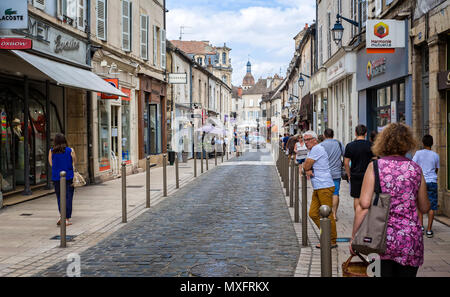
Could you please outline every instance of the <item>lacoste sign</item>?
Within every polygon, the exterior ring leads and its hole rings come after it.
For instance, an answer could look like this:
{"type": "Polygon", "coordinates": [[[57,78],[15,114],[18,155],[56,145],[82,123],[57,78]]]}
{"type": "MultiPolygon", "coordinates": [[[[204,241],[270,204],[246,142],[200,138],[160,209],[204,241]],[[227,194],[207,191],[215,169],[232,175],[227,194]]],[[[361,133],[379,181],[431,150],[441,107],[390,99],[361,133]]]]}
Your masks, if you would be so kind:
{"type": "Polygon", "coordinates": [[[27,0],[0,0],[0,29],[20,29],[27,28],[28,16],[27,0]]]}

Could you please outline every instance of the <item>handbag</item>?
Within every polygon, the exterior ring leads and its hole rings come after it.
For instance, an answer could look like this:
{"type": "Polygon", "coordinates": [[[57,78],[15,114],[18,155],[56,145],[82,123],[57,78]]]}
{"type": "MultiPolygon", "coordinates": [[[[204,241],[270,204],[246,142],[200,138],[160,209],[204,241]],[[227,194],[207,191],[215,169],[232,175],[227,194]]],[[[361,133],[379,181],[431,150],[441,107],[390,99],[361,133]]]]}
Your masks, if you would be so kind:
{"type": "Polygon", "coordinates": [[[347,261],[342,264],[342,276],[345,277],[368,277],[367,272],[367,268],[369,264],[369,262],[363,257],[358,253],[355,254],[363,261],[353,262],[351,262],[352,258],[356,255],[351,255],[347,260],[347,261]]]}
{"type": "Polygon", "coordinates": [[[74,170],[74,174],[72,186],[75,187],[81,187],[85,185],[86,185],[85,179],[83,177],[78,171],[79,170],[74,170]]]}
{"type": "Polygon", "coordinates": [[[372,198],[372,202],[364,219],[355,235],[355,236],[352,242],[352,248],[353,250],[362,254],[367,255],[371,253],[384,254],[386,249],[386,233],[389,216],[391,196],[389,194],[381,193],[378,165],[378,160],[374,160],[373,163],[375,178],[375,190],[372,198]]]}

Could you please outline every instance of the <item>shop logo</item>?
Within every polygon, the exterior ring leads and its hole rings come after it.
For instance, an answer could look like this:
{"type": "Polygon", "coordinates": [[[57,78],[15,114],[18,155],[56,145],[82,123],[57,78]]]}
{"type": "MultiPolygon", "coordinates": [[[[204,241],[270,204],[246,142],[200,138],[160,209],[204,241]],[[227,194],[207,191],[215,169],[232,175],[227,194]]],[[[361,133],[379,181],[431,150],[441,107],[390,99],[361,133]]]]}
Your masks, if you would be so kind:
{"type": "Polygon", "coordinates": [[[371,79],[386,72],[386,58],[383,57],[376,60],[372,61],[369,60],[366,67],[366,76],[368,80],[372,80],[371,79]]]}
{"type": "Polygon", "coordinates": [[[380,22],[374,26],[374,35],[380,38],[384,38],[385,36],[389,35],[389,26],[386,24],[382,22],[380,22]]]}
{"type": "Polygon", "coordinates": [[[22,21],[24,20],[24,16],[22,15],[17,15],[17,11],[13,10],[12,8],[9,8],[5,10],[4,15],[1,19],[3,21],[22,21]]]}

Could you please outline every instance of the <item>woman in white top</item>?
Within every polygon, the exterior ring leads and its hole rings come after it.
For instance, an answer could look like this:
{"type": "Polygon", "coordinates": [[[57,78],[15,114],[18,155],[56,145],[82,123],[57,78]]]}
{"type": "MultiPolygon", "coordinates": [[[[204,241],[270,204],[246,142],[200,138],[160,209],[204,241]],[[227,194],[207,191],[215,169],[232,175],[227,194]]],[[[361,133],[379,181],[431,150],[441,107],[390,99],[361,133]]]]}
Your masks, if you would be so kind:
{"type": "Polygon", "coordinates": [[[302,135],[299,135],[298,138],[298,142],[296,143],[294,151],[295,151],[296,155],[296,160],[298,164],[302,164],[305,160],[308,153],[308,151],[303,139],[302,135]]]}

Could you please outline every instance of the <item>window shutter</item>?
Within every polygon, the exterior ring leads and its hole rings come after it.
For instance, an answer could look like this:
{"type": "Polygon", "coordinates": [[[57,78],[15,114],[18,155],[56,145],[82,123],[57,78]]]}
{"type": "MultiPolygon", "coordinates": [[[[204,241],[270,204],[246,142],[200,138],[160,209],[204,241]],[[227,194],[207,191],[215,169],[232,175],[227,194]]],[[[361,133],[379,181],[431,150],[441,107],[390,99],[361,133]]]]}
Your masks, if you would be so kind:
{"type": "Polygon", "coordinates": [[[142,15],[140,16],[141,22],[140,21],[141,27],[141,39],[140,43],[141,57],[145,60],[149,59],[148,58],[148,21],[149,17],[145,15],[142,15]]]}
{"type": "Polygon", "coordinates": [[[382,1],[380,0],[376,0],[375,4],[376,8],[375,15],[378,16],[381,14],[382,10],[382,1]]]}
{"type": "Polygon", "coordinates": [[[125,51],[130,51],[130,43],[131,45],[130,38],[130,2],[127,0],[123,0],[122,7],[122,49],[125,51]]]}
{"type": "Polygon", "coordinates": [[[107,0],[97,0],[97,37],[101,40],[106,40],[107,36],[106,26],[107,24],[106,20],[107,16],[107,0]]]}
{"type": "Polygon", "coordinates": [[[85,9],[86,5],[85,4],[85,0],[78,0],[77,3],[77,13],[78,11],[77,18],[77,26],[79,29],[84,31],[85,27],[85,9]]]}
{"type": "Polygon", "coordinates": [[[156,25],[153,25],[153,65],[157,66],[157,53],[158,49],[157,38],[157,29],[156,25]]]}
{"type": "Polygon", "coordinates": [[[164,29],[161,29],[161,39],[160,37],[161,43],[161,68],[164,69],[166,68],[166,37],[165,35],[166,33],[164,29]]]}
{"type": "Polygon", "coordinates": [[[33,6],[34,6],[39,9],[44,10],[45,8],[45,2],[47,1],[43,0],[33,0],[33,6]]]}

